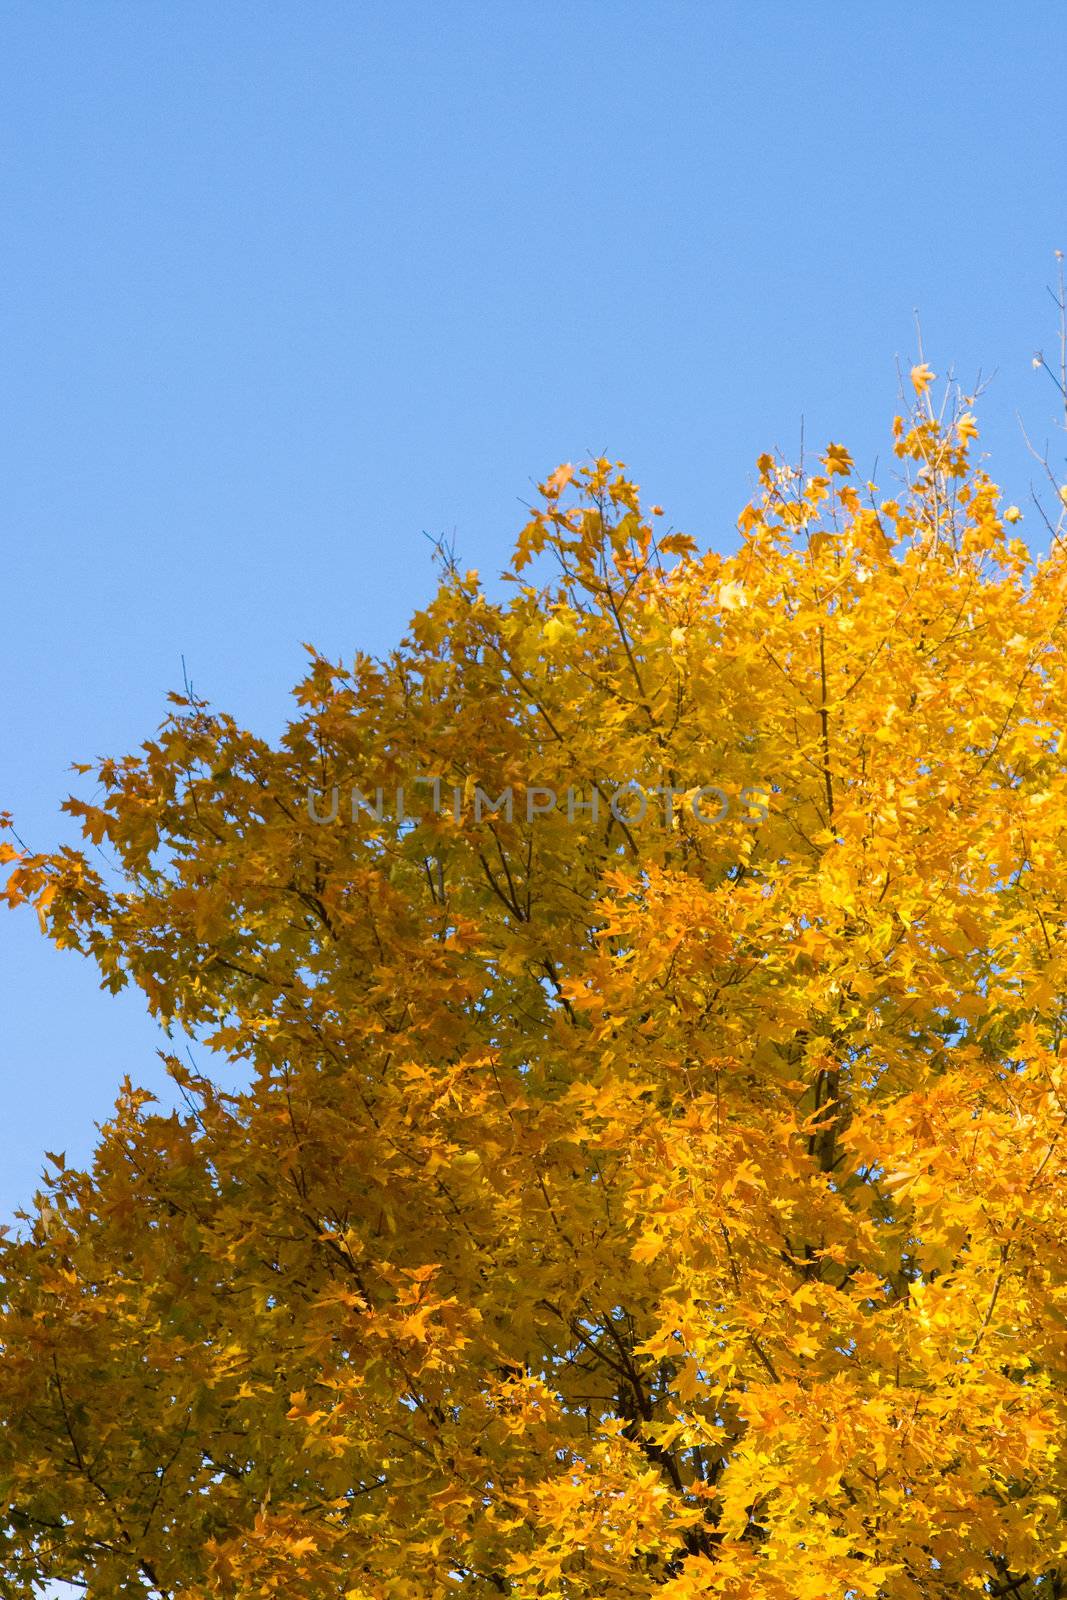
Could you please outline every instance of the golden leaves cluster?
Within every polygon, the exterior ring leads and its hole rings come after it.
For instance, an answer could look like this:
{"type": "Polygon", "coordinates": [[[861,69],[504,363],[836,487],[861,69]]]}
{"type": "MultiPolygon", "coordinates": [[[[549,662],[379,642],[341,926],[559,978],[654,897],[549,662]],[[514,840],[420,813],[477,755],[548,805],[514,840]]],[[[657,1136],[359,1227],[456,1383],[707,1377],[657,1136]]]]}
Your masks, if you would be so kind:
{"type": "MultiPolygon", "coordinates": [[[[285,736],[273,747],[188,695],[139,754],[100,767],[101,800],[69,807],[108,854],[5,850],[8,900],[34,903],[50,936],[95,958],[106,985],[138,984],[154,1011],[248,1074],[239,1091],[172,1059],[178,1113],[127,1087],[87,1173],[54,1163],[34,1210],[0,1256],[0,1567],[13,1597],[44,1580],[83,1581],[91,1594],[432,1600],[455,1593],[544,1597],[915,1600],[972,1593],[1057,1594],[1064,1578],[1067,1123],[1065,705],[1067,574],[1060,548],[1037,560],[1014,537],[994,486],[972,462],[973,417],[938,422],[923,403],[893,430],[901,481],[883,496],[832,443],[813,477],[765,455],[729,559],[654,526],[620,463],[559,468],[521,535],[502,600],[446,560],[438,593],[388,660],[312,661],[285,736]],[[539,784],[606,796],[599,816],[426,815],[317,825],[304,805],[308,789],[409,785],[428,772],[457,789],[539,784]],[[686,794],[706,784],[767,790],[769,816],[702,826],[681,806],[622,823],[605,799],[622,782],[686,794]]],[[[921,365],[911,377],[921,403],[934,377],[921,365]]]]}

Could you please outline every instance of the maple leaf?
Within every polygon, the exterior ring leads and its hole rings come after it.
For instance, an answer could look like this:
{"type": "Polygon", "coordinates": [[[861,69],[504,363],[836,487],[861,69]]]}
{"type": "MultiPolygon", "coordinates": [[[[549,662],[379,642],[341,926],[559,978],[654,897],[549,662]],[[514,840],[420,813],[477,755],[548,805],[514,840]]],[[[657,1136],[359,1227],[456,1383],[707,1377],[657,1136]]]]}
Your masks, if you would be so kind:
{"type": "Polygon", "coordinates": [[[831,443],[828,447],[823,459],[829,473],[834,474],[848,475],[852,470],[853,464],[851,456],[843,446],[831,443]]]}
{"type": "Polygon", "coordinates": [[[574,467],[568,463],[562,465],[553,472],[546,481],[545,491],[548,496],[554,498],[559,495],[562,491],[574,478],[574,467]]]}
{"type": "Polygon", "coordinates": [[[911,381],[917,395],[922,397],[935,379],[936,375],[925,362],[912,366],[910,373],[911,381]]]}

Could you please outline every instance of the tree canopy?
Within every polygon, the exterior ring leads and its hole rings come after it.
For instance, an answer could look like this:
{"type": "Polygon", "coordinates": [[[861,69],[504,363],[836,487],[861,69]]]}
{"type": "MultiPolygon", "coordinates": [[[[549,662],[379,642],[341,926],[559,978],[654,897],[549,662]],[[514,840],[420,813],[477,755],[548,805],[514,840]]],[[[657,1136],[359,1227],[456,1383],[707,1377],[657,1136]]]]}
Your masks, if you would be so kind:
{"type": "Polygon", "coordinates": [[[860,481],[842,445],[804,471],[766,455],[732,555],[699,550],[607,459],[550,476],[496,599],[445,553],[437,593],[388,659],[312,657],[291,724],[274,747],[188,692],[137,754],[100,764],[98,803],[70,800],[87,845],[40,855],[6,844],[8,900],[35,904],[49,938],[93,957],[108,988],[138,984],[154,1014],[199,1039],[203,1061],[168,1058],[182,1111],[128,1084],[84,1173],[54,1156],[33,1209],[0,1250],[0,1591],[21,1598],[46,1579],[83,1583],[89,1595],[437,1600],[445,1596],[890,1600],[1067,1594],[1067,1265],[1061,1233],[1067,1185],[1065,686],[1067,563],[1059,536],[1043,557],[1028,551],[975,453],[972,413],[937,417],[920,367],[913,411],[895,421],[891,494],[860,481]],[[209,1050],[245,1065],[247,1088],[226,1092],[203,1066],[209,1050]]]}

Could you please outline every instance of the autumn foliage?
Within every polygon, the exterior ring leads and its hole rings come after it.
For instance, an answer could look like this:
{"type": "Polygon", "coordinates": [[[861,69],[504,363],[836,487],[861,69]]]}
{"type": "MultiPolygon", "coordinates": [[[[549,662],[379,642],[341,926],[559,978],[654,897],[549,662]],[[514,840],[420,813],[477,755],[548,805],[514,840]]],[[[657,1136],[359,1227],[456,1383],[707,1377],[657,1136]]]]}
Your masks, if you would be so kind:
{"type": "Polygon", "coordinates": [[[736,554],[725,559],[662,527],[614,462],[554,473],[520,541],[500,602],[445,558],[438,593],[388,660],[313,661],[277,749],[187,694],[138,755],[100,765],[98,803],[69,802],[96,850],[35,855],[7,846],[9,900],[35,903],[50,938],[91,955],[109,987],[138,984],[155,1014],[197,1036],[199,1051],[168,1061],[185,1110],[168,1114],[130,1086],[104,1129],[90,1173],[54,1161],[34,1209],[0,1253],[0,1589],[22,1598],[43,1578],[81,1580],[91,1595],[437,1600],[441,1597],[818,1600],[1067,1594],[1067,1256],[1067,1038],[1065,1034],[1067,559],[1027,551],[974,455],[974,417],[935,418],[920,367],[914,413],[897,421],[890,488],[860,482],[840,445],[804,473],[764,456],[736,554]],[[606,797],[600,813],[369,815],[315,822],[306,795],[408,786],[425,773],[467,794],[537,784],[606,797]],[[768,813],[698,823],[685,797],[704,785],[765,791],[768,813]],[[620,822],[605,801],[623,783],[676,792],[677,805],[620,822]],[[224,1093],[205,1066],[209,1050],[245,1065],[247,1090],[224,1093]]]}

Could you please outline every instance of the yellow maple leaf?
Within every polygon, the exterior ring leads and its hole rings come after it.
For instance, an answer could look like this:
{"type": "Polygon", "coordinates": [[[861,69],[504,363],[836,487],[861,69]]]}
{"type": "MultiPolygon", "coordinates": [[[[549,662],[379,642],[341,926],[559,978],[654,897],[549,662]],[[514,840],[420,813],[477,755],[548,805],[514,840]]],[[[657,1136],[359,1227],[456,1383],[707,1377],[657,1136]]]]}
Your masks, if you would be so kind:
{"type": "Polygon", "coordinates": [[[911,367],[910,375],[911,381],[918,396],[922,396],[930,386],[937,376],[924,361],[911,367]]]}
{"type": "Polygon", "coordinates": [[[565,463],[559,467],[549,476],[544,487],[546,494],[550,498],[556,498],[573,479],[575,474],[575,468],[569,463],[565,463]]]}
{"type": "Polygon", "coordinates": [[[851,456],[844,446],[830,443],[822,460],[830,474],[848,475],[852,471],[853,463],[851,456]]]}
{"type": "Polygon", "coordinates": [[[730,580],[720,586],[718,593],[719,604],[726,610],[733,611],[743,609],[747,606],[748,602],[743,585],[739,581],[730,580]]]}

